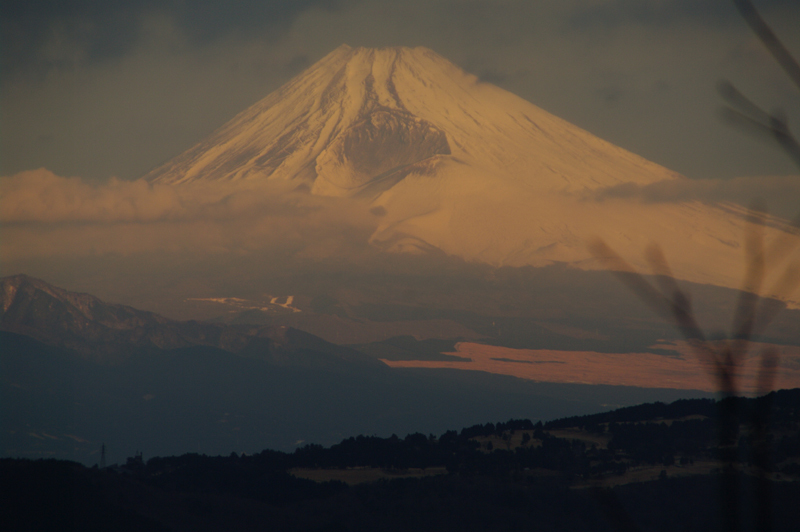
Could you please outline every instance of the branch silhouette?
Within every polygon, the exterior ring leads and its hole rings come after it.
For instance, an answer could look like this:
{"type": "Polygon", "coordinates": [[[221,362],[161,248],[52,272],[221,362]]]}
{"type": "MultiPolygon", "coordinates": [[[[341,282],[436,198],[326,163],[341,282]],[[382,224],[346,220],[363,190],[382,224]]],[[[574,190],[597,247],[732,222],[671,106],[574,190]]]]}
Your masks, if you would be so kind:
{"type": "MultiPolygon", "coordinates": [[[[729,107],[724,109],[724,117],[733,124],[758,134],[766,134],[772,137],[800,168],[800,145],[789,129],[787,120],[779,111],[771,114],[763,110],[734,87],[732,83],[724,80],[719,84],[718,89],[723,99],[727,101],[729,107]]],[[[734,4],[748,25],[794,84],[800,89],[800,65],[754,7],[750,0],[733,0],[734,4]]]]}
{"type": "MultiPolygon", "coordinates": [[[[751,339],[763,331],[777,314],[781,307],[771,300],[760,296],[768,268],[767,256],[786,256],[797,243],[797,239],[787,242],[780,255],[765,249],[763,230],[765,214],[754,209],[750,227],[745,239],[747,265],[734,314],[729,338],[716,342],[708,341],[697,321],[690,296],[679,287],[661,247],[654,243],[645,250],[645,258],[654,276],[654,285],[637,272],[601,239],[597,238],[588,244],[593,255],[604,264],[632,291],[658,314],[677,326],[699,359],[711,368],[721,394],[719,427],[720,457],[724,465],[722,488],[724,508],[723,516],[725,529],[732,532],[740,530],[738,459],[739,414],[736,402],[732,400],[739,392],[738,373],[752,346],[751,339]]],[[[770,459],[768,435],[770,405],[767,394],[773,389],[780,355],[775,347],[768,347],[762,351],[755,394],[761,398],[750,423],[751,460],[757,471],[755,502],[759,530],[771,531],[771,510],[770,485],[768,475],[770,459]]],[[[791,263],[785,269],[773,289],[792,290],[800,284],[800,266],[791,263]]]]}
{"type": "MultiPolygon", "coordinates": [[[[798,245],[797,236],[785,231],[767,247],[764,240],[764,227],[769,221],[765,206],[754,203],[747,214],[749,223],[745,238],[746,268],[734,314],[728,339],[709,343],[699,325],[692,307],[691,297],[680,288],[660,245],[652,244],[645,251],[645,259],[654,277],[654,285],[633,268],[601,239],[596,238],[588,243],[589,251],[656,313],[674,324],[681,332],[698,358],[712,368],[721,395],[719,421],[720,458],[724,465],[721,488],[723,507],[722,521],[724,530],[736,532],[741,529],[738,441],[740,416],[734,398],[738,392],[738,370],[750,351],[753,338],[763,332],[782,308],[775,300],[760,297],[768,270],[779,266],[798,245]]],[[[756,530],[766,532],[772,531],[771,490],[768,474],[770,469],[769,420],[771,406],[769,392],[774,388],[779,359],[779,351],[770,345],[761,352],[756,388],[757,402],[750,420],[749,437],[751,461],[756,470],[754,501],[756,530]]],[[[729,81],[722,81],[717,88],[728,106],[724,108],[724,118],[734,125],[773,139],[800,168],[800,144],[791,132],[786,117],[780,112],[768,113],[740,92],[729,81]]],[[[732,0],[743,18],[795,85],[800,89],[800,66],[755,8],[750,0],[732,0]]],[[[800,264],[789,263],[783,270],[769,292],[773,294],[790,293],[800,285],[800,264]]],[[[792,222],[793,227],[800,227],[800,211],[792,222]]]]}
{"type": "Polygon", "coordinates": [[[779,64],[785,71],[787,75],[795,84],[800,90],[800,66],[791,54],[760,15],[750,0],[733,0],[734,4],[751,29],[762,42],[779,64]]]}

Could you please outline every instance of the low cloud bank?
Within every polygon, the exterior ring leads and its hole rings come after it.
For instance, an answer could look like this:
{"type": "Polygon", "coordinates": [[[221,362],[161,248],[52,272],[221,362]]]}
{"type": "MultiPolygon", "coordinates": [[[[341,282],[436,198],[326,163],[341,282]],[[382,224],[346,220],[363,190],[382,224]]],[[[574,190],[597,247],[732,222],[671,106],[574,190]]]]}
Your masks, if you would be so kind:
{"type": "Polygon", "coordinates": [[[351,199],[313,196],[308,188],[288,183],[246,183],[161,185],[140,181],[108,180],[105,184],[93,185],[80,178],[64,178],[42,169],[0,178],[0,275],[26,273],[59,286],[181,319],[208,318],[209,310],[186,298],[230,297],[261,298],[271,295],[315,294],[340,294],[348,286],[365,286],[381,294],[410,279],[418,287],[440,286],[442,278],[455,285],[481,277],[485,268],[435,254],[429,257],[386,254],[368,243],[386,211],[371,208],[368,203],[351,199]]]}
{"type": "Polygon", "coordinates": [[[800,175],[783,176],[743,177],[731,179],[709,179],[703,180],[681,179],[662,181],[643,186],[628,183],[601,189],[592,192],[591,198],[598,201],[614,199],[637,199],[648,203],[699,201],[708,203],[731,202],[750,207],[763,208],[773,215],[789,220],[794,220],[798,224],[797,217],[800,213],[800,175]]]}
{"type": "Polygon", "coordinates": [[[171,219],[185,219],[189,214],[190,209],[209,202],[209,197],[199,203],[190,201],[189,196],[197,197],[197,191],[180,191],[176,188],[155,185],[142,181],[124,181],[112,178],[104,185],[90,185],[77,177],[67,178],[58,176],[45,169],[38,169],[0,178],[0,222],[7,224],[30,223],[89,222],[111,223],[128,222],[150,222],[171,219]]]}
{"type": "Polygon", "coordinates": [[[277,249],[284,253],[311,258],[363,252],[368,246],[367,242],[377,223],[377,216],[368,211],[368,206],[347,199],[318,197],[287,183],[255,183],[227,184],[223,187],[210,183],[175,186],[113,179],[102,185],[91,185],[78,178],[59,177],[45,168],[0,178],[0,221],[3,225],[2,253],[4,261],[41,257],[96,255],[111,253],[125,255],[144,252],[239,253],[277,249]]]}
{"type": "MultiPolygon", "coordinates": [[[[423,255],[385,253],[368,242],[387,214],[383,209],[370,209],[370,203],[351,199],[314,196],[307,189],[287,182],[166,185],[112,179],[98,186],[77,178],[64,178],[42,169],[0,178],[0,275],[26,273],[72,290],[91,292],[105,299],[184,318],[195,317],[185,300],[189,298],[305,294],[333,294],[347,301],[351,290],[363,291],[370,302],[395,301],[418,305],[423,295],[447,293],[481,307],[485,305],[483,292],[471,292],[476,281],[495,275],[491,267],[435,252],[423,255]]],[[[683,181],[658,183],[645,187],[620,186],[594,192],[589,201],[647,201],[724,200],[747,204],[754,196],[764,197],[772,213],[780,214],[773,201],[782,200],[786,214],[800,208],[797,177],[698,182],[683,181]]]]}

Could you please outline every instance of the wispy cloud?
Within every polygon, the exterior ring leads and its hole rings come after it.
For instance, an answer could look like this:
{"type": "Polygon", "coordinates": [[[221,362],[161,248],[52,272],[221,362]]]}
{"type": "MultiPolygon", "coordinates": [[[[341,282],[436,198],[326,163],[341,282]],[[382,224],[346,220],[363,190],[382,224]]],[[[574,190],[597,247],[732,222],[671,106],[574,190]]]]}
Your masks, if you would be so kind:
{"type": "Polygon", "coordinates": [[[637,199],[644,202],[654,203],[671,202],[700,201],[708,203],[733,202],[744,206],[761,205],[771,214],[790,220],[797,216],[800,209],[800,175],[784,176],[742,177],[730,179],[704,179],[700,180],[680,179],[662,181],[642,186],[630,183],[599,189],[590,193],[591,198],[598,201],[613,199],[637,199]]]}

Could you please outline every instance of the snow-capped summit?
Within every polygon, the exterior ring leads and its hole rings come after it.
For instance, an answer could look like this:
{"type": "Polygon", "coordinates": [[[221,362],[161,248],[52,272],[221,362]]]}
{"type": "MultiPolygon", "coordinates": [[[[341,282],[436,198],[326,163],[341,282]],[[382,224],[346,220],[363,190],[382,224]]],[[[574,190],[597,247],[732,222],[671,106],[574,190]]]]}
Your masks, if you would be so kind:
{"type": "MultiPolygon", "coordinates": [[[[501,266],[543,265],[560,262],[581,268],[602,268],[585,244],[597,235],[639,270],[649,270],[643,251],[654,241],[662,246],[677,278],[738,288],[742,276],[745,234],[752,229],[746,209],[737,206],[668,201],[655,203],[606,196],[593,191],[623,184],[631,187],[686,178],[607,142],[502,89],[479,80],[427,48],[354,48],[342,45],[270,95],[233,118],[205,140],[146,176],[151,181],[172,184],[206,181],[226,186],[232,182],[250,180],[285,180],[306,186],[314,195],[362,197],[382,217],[369,242],[385,251],[424,252],[434,249],[469,260],[501,266]]],[[[765,230],[766,240],[800,238],[784,221],[770,219],[765,230]]],[[[799,295],[773,294],[797,302],[799,295]]]]}
{"type": "Polygon", "coordinates": [[[505,180],[517,180],[537,189],[572,191],[629,182],[644,183],[676,177],[674,173],[608,143],[491,84],[484,83],[428,49],[399,47],[382,49],[354,48],[342,45],[275,92],[244,111],[193,148],[146,175],[149,180],[165,183],[181,183],[197,180],[288,179],[307,183],[315,194],[339,196],[365,195],[373,198],[409,175],[434,175],[439,167],[450,165],[478,167],[505,180]]]}

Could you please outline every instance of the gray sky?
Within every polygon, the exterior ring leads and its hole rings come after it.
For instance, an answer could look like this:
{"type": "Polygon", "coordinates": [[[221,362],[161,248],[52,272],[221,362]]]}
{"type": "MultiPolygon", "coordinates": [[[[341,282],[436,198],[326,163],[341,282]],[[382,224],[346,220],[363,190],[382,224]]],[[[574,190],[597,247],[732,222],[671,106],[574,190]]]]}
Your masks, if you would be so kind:
{"type": "MultiPolygon", "coordinates": [[[[196,3],[181,1],[9,1],[0,6],[2,46],[0,176],[43,167],[57,174],[98,182],[113,176],[132,180],[186,149],[342,43],[354,46],[427,46],[462,67],[607,140],[692,178],[731,178],[739,176],[797,174],[790,160],[770,143],[725,124],[720,118],[721,100],[715,89],[719,79],[727,79],[767,110],[784,109],[795,132],[800,121],[800,94],[741,20],[732,3],[719,0],[567,0],[532,2],[525,0],[412,0],[404,2],[377,0],[213,0],[196,3]]],[[[758,0],[755,4],[792,52],[800,57],[800,5],[794,0],[758,0]]]]}

